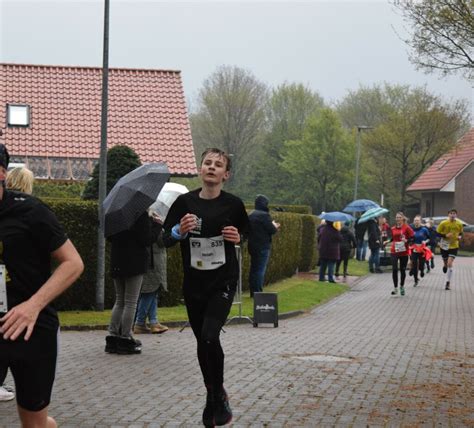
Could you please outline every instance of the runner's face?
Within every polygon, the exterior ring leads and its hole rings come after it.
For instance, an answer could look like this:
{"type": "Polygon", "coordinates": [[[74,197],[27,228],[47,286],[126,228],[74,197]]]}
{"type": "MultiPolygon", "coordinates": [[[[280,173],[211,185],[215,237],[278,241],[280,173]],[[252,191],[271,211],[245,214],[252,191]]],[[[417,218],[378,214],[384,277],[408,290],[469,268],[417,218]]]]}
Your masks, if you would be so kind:
{"type": "Polygon", "coordinates": [[[216,153],[209,153],[204,159],[201,166],[200,171],[201,178],[204,183],[209,184],[220,184],[227,180],[230,176],[230,172],[226,170],[227,166],[227,162],[225,158],[216,153]]]}
{"type": "Polygon", "coordinates": [[[421,224],[421,219],[419,217],[415,217],[414,221],[414,225],[417,227],[419,227],[421,224]]]}
{"type": "Polygon", "coordinates": [[[457,217],[457,213],[452,211],[453,212],[449,212],[448,215],[449,220],[454,221],[457,217]]]}
{"type": "Polygon", "coordinates": [[[400,215],[396,215],[395,220],[396,218],[396,222],[398,225],[402,224],[403,220],[403,217],[400,215]]]}

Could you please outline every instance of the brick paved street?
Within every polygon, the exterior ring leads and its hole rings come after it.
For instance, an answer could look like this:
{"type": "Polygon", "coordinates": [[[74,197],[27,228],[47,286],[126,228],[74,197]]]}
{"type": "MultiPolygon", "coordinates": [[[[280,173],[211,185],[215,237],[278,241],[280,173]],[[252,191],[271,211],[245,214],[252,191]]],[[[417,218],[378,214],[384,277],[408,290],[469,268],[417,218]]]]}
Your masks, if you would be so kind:
{"type": "MultiPolygon", "coordinates": [[[[413,279],[407,276],[407,296],[390,297],[391,277],[389,273],[367,276],[343,295],[305,315],[281,321],[278,328],[266,327],[253,328],[250,324],[230,326],[222,336],[226,356],[226,384],[234,411],[233,427],[400,426],[474,426],[474,259],[457,258],[452,291],[444,291],[445,278],[441,271],[441,260],[437,258],[437,267],[422,280],[418,288],[413,288],[413,279]],[[315,355],[346,357],[344,362],[322,362],[294,358],[315,355]]],[[[62,427],[199,427],[205,396],[195,354],[195,341],[188,327],[183,333],[173,329],[161,336],[139,336],[144,343],[143,355],[133,356],[106,355],[103,351],[105,331],[63,332],[59,368],[50,412],[62,427]]],[[[18,427],[14,402],[0,403],[0,426],[18,427]]]]}

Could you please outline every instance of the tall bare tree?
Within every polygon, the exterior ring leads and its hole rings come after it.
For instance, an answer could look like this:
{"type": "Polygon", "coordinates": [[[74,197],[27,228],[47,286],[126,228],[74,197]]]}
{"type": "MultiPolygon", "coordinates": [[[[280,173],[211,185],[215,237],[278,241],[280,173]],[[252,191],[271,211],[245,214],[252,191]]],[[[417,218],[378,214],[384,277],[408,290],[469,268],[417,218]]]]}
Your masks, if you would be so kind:
{"type": "MultiPolygon", "coordinates": [[[[192,135],[197,156],[207,147],[218,147],[233,155],[234,169],[236,173],[233,178],[245,169],[245,161],[248,157],[249,150],[257,141],[263,130],[265,122],[265,107],[268,91],[266,85],[258,80],[250,71],[234,66],[220,66],[210,77],[206,79],[198,95],[196,112],[191,115],[191,121],[192,135]]],[[[231,179],[231,183],[235,184],[235,179],[231,179]]]]}
{"type": "Polygon", "coordinates": [[[396,0],[392,2],[401,13],[410,28],[411,38],[404,41],[413,49],[409,59],[419,68],[429,73],[439,71],[444,75],[456,72],[463,74],[470,80],[474,78],[474,0],[424,0],[420,1],[406,0],[396,0]]]}

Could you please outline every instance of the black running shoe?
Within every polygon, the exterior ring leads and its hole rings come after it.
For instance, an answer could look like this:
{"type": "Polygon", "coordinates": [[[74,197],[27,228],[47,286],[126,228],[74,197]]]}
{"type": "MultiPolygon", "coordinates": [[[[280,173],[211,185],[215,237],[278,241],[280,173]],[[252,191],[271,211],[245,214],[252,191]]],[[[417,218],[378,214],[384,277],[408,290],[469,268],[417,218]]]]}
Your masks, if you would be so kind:
{"type": "Polygon", "coordinates": [[[105,350],[106,353],[117,353],[117,346],[119,337],[110,335],[109,335],[104,339],[106,339],[106,343],[105,350]]]}
{"type": "Polygon", "coordinates": [[[213,395],[212,390],[211,388],[206,386],[207,390],[206,406],[205,406],[202,417],[202,421],[204,426],[207,427],[213,427],[215,426],[214,419],[214,410],[213,395]]]}
{"type": "Polygon", "coordinates": [[[228,398],[226,391],[222,388],[222,392],[214,397],[214,422],[216,426],[220,426],[225,425],[231,422],[232,418],[232,410],[231,410],[228,398]]]}
{"type": "Polygon", "coordinates": [[[450,290],[450,282],[448,281],[447,283],[446,281],[445,290],[450,290]]]}
{"type": "Polygon", "coordinates": [[[124,338],[120,337],[118,340],[117,349],[117,353],[120,354],[124,355],[129,354],[140,354],[142,350],[142,349],[141,345],[138,345],[136,341],[132,338],[124,338]]]}
{"type": "Polygon", "coordinates": [[[424,275],[425,275],[423,270],[421,270],[420,273],[420,277],[422,277],[423,279],[424,275]]]}
{"type": "Polygon", "coordinates": [[[447,273],[447,267],[445,266],[444,265],[442,271],[443,269],[443,273],[447,273]]]}

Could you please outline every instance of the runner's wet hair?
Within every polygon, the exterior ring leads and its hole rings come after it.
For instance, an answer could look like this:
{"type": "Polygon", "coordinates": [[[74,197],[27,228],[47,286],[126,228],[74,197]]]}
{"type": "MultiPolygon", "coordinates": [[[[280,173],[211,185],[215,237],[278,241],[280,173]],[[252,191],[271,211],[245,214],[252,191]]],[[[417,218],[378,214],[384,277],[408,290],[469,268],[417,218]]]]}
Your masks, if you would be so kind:
{"type": "Polygon", "coordinates": [[[457,210],[453,208],[449,210],[448,213],[448,214],[453,213],[454,213],[458,214],[457,210]]]}
{"type": "Polygon", "coordinates": [[[226,171],[230,171],[231,167],[231,159],[229,155],[224,151],[220,149],[216,148],[208,148],[202,153],[201,158],[201,166],[207,154],[214,154],[218,155],[226,160],[226,171]]]}

